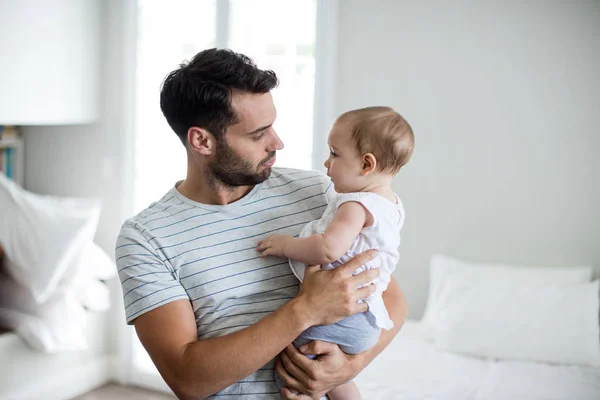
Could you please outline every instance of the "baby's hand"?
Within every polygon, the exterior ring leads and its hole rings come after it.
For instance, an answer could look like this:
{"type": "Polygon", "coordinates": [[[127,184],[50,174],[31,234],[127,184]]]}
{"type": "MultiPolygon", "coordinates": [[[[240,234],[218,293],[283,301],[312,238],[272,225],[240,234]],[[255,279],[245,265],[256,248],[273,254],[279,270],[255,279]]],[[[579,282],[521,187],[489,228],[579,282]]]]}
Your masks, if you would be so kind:
{"type": "Polygon", "coordinates": [[[289,235],[276,234],[268,237],[268,238],[258,242],[257,251],[261,252],[260,257],[269,256],[276,256],[285,257],[284,249],[288,242],[293,239],[293,236],[289,235]]]}

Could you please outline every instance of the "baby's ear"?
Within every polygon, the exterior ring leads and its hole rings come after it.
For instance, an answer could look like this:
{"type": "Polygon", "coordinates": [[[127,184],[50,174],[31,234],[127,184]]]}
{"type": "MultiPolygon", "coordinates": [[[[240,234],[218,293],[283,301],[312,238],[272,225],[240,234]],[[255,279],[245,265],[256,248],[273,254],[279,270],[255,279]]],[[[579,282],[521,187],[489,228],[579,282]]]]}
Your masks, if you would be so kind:
{"type": "Polygon", "coordinates": [[[377,161],[375,157],[372,153],[367,153],[362,156],[362,165],[361,176],[366,176],[370,174],[376,170],[377,165],[377,161]]]}

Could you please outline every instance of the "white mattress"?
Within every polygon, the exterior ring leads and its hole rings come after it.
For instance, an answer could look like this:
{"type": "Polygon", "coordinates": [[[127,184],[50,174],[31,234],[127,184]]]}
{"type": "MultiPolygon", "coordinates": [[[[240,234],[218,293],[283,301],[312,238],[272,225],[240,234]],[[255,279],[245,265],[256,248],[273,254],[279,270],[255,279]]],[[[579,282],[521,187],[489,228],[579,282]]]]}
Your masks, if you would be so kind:
{"type": "Polygon", "coordinates": [[[488,360],[439,351],[434,348],[421,325],[414,321],[407,321],[401,332],[394,340],[355,380],[359,387],[365,400],[417,399],[442,400],[580,400],[600,400],[600,368],[581,367],[540,363],[488,360]]]}

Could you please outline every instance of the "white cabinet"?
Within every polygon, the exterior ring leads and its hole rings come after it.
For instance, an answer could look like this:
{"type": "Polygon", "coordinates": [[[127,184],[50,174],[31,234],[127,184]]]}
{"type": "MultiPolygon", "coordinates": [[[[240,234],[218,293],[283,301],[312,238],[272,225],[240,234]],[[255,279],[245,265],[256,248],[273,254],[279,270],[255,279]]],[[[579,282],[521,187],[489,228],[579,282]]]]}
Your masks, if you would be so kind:
{"type": "Polygon", "coordinates": [[[103,5],[101,0],[0,0],[0,125],[59,125],[91,123],[97,120],[99,112],[99,85],[101,54],[101,28],[103,5]]]}

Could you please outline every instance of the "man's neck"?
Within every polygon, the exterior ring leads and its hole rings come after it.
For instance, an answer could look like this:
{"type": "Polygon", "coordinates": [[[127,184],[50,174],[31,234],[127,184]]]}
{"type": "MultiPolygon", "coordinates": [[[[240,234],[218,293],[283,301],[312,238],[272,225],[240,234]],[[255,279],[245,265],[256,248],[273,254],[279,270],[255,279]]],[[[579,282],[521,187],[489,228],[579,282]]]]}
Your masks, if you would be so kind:
{"type": "Polygon", "coordinates": [[[242,198],[252,190],[254,186],[246,186],[232,187],[226,186],[215,179],[210,179],[205,173],[188,168],[187,177],[176,189],[184,196],[194,201],[205,204],[220,205],[226,205],[234,202],[242,198]]]}

